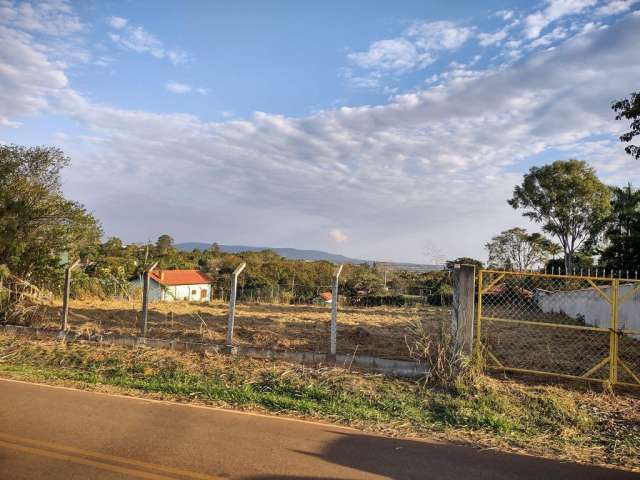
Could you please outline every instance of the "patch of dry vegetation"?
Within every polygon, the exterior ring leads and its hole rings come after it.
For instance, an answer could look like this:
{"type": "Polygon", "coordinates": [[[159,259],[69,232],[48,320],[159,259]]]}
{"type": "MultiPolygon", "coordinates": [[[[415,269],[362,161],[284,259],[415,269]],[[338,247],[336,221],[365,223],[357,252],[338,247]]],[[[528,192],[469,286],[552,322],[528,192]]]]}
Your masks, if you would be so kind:
{"type": "MultiPolygon", "coordinates": [[[[328,306],[274,304],[241,304],[237,307],[234,337],[236,345],[268,349],[324,352],[328,349],[330,310],[328,306]]],[[[340,309],[337,344],[339,353],[379,356],[383,358],[409,359],[409,352],[405,340],[408,326],[414,321],[421,321],[428,325],[450,317],[450,310],[442,307],[425,306],[421,307],[368,307],[360,308],[348,307],[340,309]]],[[[151,304],[148,319],[148,337],[221,344],[225,342],[228,308],[224,303],[155,302],[151,304]]],[[[70,303],[69,325],[72,332],[103,334],[136,335],[140,316],[140,303],[110,300],[75,300],[70,303]]],[[[35,326],[54,328],[59,328],[59,305],[49,308],[35,326]]]]}
{"type": "Polygon", "coordinates": [[[326,367],[312,368],[280,362],[231,357],[212,353],[199,354],[142,348],[130,349],[34,339],[0,334],[0,374],[28,380],[70,384],[74,386],[166,399],[265,411],[325,420],[392,435],[437,438],[470,443],[485,447],[597,464],[608,464],[640,471],[640,398],[630,395],[616,395],[576,385],[566,386],[561,384],[531,385],[520,381],[479,376],[454,384],[449,388],[425,388],[424,383],[388,378],[379,375],[326,367]]]}

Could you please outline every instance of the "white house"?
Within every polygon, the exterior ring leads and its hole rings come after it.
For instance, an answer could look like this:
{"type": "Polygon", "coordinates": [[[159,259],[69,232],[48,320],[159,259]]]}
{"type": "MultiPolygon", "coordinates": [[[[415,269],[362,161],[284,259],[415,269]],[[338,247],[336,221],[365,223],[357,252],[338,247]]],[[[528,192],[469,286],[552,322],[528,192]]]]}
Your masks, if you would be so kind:
{"type": "MultiPolygon", "coordinates": [[[[164,270],[152,271],[150,275],[149,294],[149,300],[172,301],[176,300],[197,301],[211,301],[212,288],[211,285],[212,281],[211,277],[198,270],[193,269],[191,270],[164,270]]],[[[142,279],[138,279],[134,281],[137,285],[142,285],[142,279]]]]}

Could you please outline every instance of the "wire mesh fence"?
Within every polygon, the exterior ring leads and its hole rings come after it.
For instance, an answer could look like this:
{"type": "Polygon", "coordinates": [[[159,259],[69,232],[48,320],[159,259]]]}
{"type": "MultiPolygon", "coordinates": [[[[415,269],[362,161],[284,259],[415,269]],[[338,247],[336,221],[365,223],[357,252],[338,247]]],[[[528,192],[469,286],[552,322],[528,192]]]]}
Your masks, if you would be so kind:
{"type": "Polygon", "coordinates": [[[477,342],[489,366],[500,369],[579,378],[604,382],[640,385],[640,282],[630,279],[493,271],[479,271],[477,305],[477,342]]]}
{"type": "MultiPolygon", "coordinates": [[[[344,281],[339,284],[337,335],[337,353],[341,354],[409,360],[411,356],[407,338],[412,322],[422,322],[428,325],[450,320],[450,275],[442,271],[429,287],[412,290],[388,289],[374,293],[370,291],[349,289],[344,281]]],[[[320,284],[273,285],[256,287],[240,283],[237,288],[235,322],[233,334],[233,346],[284,351],[328,352],[329,348],[331,310],[333,301],[330,285],[320,284]]],[[[148,309],[146,337],[225,346],[229,308],[229,277],[212,284],[210,297],[197,301],[162,301],[152,298],[148,309]]],[[[140,292],[132,288],[124,295],[115,290],[113,296],[92,296],[85,293],[78,298],[73,298],[73,283],[72,279],[68,318],[68,331],[73,334],[112,336],[139,336],[142,316],[140,292]]],[[[45,304],[37,316],[19,320],[13,319],[10,323],[55,330],[60,328],[61,300],[56,299],[45,304]]]]}

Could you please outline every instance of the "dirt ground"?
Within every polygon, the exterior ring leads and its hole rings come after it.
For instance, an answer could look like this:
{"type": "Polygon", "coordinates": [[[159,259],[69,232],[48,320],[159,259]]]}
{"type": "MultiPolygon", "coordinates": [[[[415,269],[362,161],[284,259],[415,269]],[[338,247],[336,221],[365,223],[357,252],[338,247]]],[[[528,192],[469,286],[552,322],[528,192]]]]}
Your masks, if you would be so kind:
{"type": "MultiPolygon", "coordinates": [[[[324,352],[328,349],[329,338],[330,306],[271,304],[238,304],[236,312],[234,339],[236,345],[270,349],[324,352]]],[[[396,359],[410,359],[406,339],[408,323],[418,320],[436,325],[438,320],[451,318],[450,309],[431,306],[415,307],[371,307],[361,308],[347,307],[339,309],[337,341],[337,353],[368,355],[396,359]]],[[[225,343],[228,308],[226,304],[215,302],[204,304],[184,302],[151,302],[148,320],[148,336],[218,344],[225,343]]],[[[70,330],[75,332],[108,334],[135,335],[140,316],[140,302],[130,303],[124,301],[76,300],[70,302],[69,318],[70,330]]],[[[47,308],[39,326],[59,328],[60,304],[53,304],[47,308]]]]}

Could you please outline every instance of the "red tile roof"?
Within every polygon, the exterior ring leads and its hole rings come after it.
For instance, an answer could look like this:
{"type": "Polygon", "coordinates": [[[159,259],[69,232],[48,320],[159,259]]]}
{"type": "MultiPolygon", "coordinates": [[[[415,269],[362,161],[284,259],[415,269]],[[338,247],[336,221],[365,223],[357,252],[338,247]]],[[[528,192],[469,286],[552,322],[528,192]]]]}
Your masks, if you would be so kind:
{"type": "Polygon", "coordinates": [[[193,269],[191,270],[160,270],[151,272],[150,277],[159,283],[166,285],[181,285],[204,284],[212,283],[211,277],[198,270],[193,269]]]}

